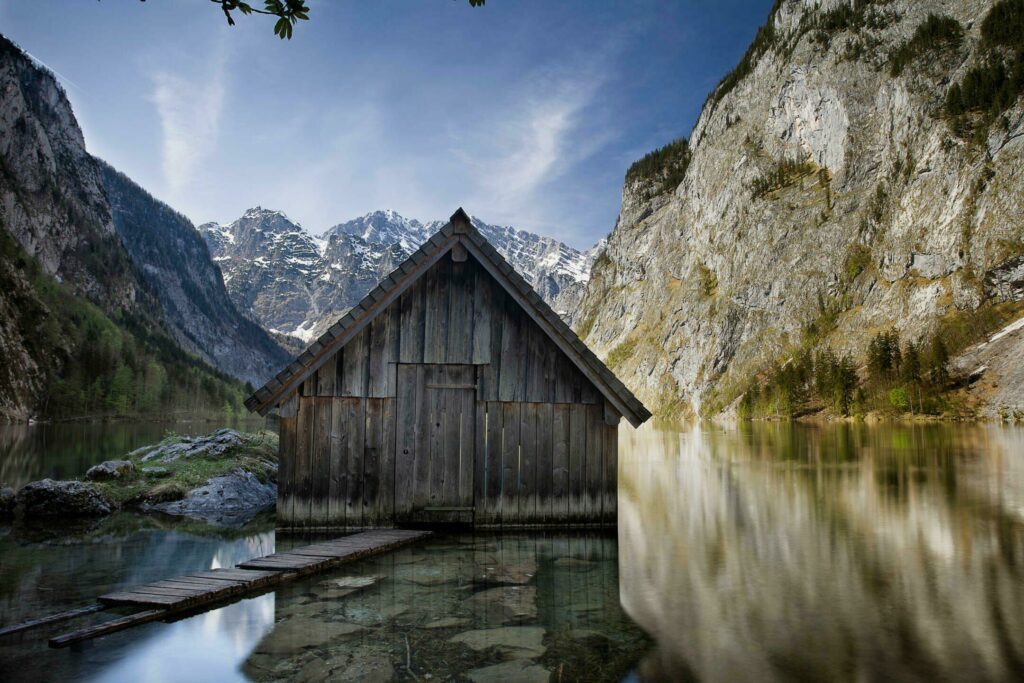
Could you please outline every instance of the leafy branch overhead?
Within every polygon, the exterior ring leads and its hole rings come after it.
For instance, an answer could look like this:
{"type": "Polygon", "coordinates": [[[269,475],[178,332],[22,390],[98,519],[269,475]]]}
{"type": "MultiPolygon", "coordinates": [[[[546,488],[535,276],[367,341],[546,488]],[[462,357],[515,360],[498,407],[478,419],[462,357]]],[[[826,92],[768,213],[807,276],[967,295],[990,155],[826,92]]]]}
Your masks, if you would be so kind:
{"type": "MultiPolygon", "coordinates": [[[[259,14],[277,17],[273,32],[282,39],[291,39],[294,25],[301,20],[305,21],[309,19],[309,8],[306,4],[306,0],[264,0],[262,9],[241,0],[209,0],[215,4],[219,5],[230,26],[235,25],[234,17],[232,13],[236,10],[244,15],[259,14]]],[[[484,5],[486,0],[468,0],[471,7],[479,7],[484,5]]]]}

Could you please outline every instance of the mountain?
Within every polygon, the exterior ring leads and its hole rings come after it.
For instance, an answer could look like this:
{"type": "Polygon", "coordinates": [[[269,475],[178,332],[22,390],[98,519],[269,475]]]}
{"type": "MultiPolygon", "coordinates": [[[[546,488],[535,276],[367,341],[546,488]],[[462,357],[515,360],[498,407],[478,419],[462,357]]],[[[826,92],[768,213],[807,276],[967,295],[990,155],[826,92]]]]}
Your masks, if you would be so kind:
{"type": "Polygon", "coordinates": [[[153,197],[129,178],[102,161],[96,160],[101,172],[103,183],[112,211],[115,228],[132,261],[159,300],[165,326],[180,347],[233,377],[259,386],[289,361],[289,356],[259,325],[240,314],[228,295],[219,269],[213,262],[204,239],[188,219],[153,197]]]}
{"type": "MultiPolygon", "coordinates": [[[[377,211],[331,227],[320,237],[315,238],[281,212],[255,207],[230,224],[207,223],[199,227],[216,262],[220,265],[229,294],[237,306],[272,332],[294,336],[306,341],[317,337],[444,224],[441,220],[424,223],[403,217],[393,211],[377,211]]],[[[568,316],[575,311],[588,275],[592,254],[580,252],[554,239],[506,227],[493,226],[473,218],[475,225],[556,310],[568,316]]]]}
{"type": "MultiPolygon", "coordinates": [[[[783,400],[790,396],[788,364],[828,350],[851,358],[861,379],[873,371],[868,352],[881,331],[894,330],[904,350],[926,348],[954,354],[1007,326],[1019,345],[1024,343],[1012,324],[1024,311],[1024,109],[1019,98],[1024,84],[1024,4],[1017,0],[952,2],[899,0],[843,2],[779,1],[737,67],[709,95],[691,134],[639,160],[626,174],[619,218],[592,270],[576,326],[588,342],[648,404],[669,412],[716,414],[780,386],[783,400]]],[[[973,392],[980,401],[1006,378],[989,367],[973,392]]],[[[1024,386],[1018,388],[999,399],[1024,409],[1024,386]]],[[[989,413],[1014,407],[988,404],[989,413]]]]}
{"type": "Polygon", "coordinates": [[[242,361],[231,367],[240,377],[261,382],[284,353],[259,341],[266,334],[237,313],[222,287],[218,295],[218,275],[196,230],[128,180],[91,156],[67,98],[53,75],[0,35],[0,292],[0,419],[110,414],[238,407],[243,396],[241,383],[207,363],[237,355],[242,361]],[[245,346],[232,346],[232,339],[246,339],[245,346]],[[266,351],[267,358],[257,361],[252,354],[266,351]]]}

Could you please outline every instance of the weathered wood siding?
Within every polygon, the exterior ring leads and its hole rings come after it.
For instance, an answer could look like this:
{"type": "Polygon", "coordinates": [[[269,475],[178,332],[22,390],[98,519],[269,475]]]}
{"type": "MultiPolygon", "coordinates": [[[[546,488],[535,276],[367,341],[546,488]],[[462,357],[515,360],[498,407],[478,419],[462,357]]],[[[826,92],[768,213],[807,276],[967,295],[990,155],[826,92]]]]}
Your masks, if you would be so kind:
{"type": "Polygon", "coordinates": [[[287,413],[282,410],[279,481],[278,524],[290,528],[365,528],[412,521],[463,521],[485,526],[614,523],[616,516],[617,414],[606,420],[609,408],[601,394],[471,255],[464,262],[443,258],[302,384],[287,413]]]}

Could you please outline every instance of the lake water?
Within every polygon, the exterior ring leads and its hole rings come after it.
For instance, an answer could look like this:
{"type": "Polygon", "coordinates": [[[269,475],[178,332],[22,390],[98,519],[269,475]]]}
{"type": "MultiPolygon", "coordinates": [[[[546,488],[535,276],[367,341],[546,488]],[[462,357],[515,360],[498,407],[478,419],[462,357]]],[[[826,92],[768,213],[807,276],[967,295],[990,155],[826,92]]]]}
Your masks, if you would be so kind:
{"type": "MultiPolygon", "coordinates": [[[[0,640],[0,680],[200,681],[259,680],[441,680],[471,676],[477,680],[777,680],[896,681],[1021,680],[1024,674],[1024,430],[982,425],[851,426],[749,425],[736,430],[649,425],[638,431],[621,429],[619,526],[617,534],[451,534],[170,624],[147,625],[66,650],[47,650],[45,637],[74,628],[78,622],[0,640]],[[482,566],[536,567],[536,577],[524,586],[494,588],[473,583],[482,566]]],[[[275,537],[270,517],[233,532],[122,513],[97,524],[70,530],[0,526],[0,625],[88,603],[95,595],[119,587],[236,562],[305,540],[275,537]]],[[[88,450],[76,461],[21,446],[17,462],[0,459],[0,472],[14,481],[92,463],[88,450]]],[[[76,450],[51,438],[41,447],[62,453],[76,450]]]]}

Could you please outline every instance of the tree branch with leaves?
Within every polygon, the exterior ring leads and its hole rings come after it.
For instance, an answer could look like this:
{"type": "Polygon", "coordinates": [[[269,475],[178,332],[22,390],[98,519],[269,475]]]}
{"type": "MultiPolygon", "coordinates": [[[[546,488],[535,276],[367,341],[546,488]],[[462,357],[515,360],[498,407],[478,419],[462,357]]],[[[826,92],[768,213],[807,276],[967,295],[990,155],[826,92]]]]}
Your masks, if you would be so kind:
{"type": "MultiPolygon", "coordinates": [[[[282,39],[291,39],[294,27],[298,21],[308,21],[310,9],[306,4],[306,0],[264,0],[262,8],[256,7],[249,3],[242,0],[209,0],[219,6],[227,21],[229,26],[235,26],[233,11],[246,16],[256,14],[278,17],[274,27],[274,33],[282,39]]],[[[479,7],[485,5],[485,0],[468,0],[470,7],[479,7]]]]}

